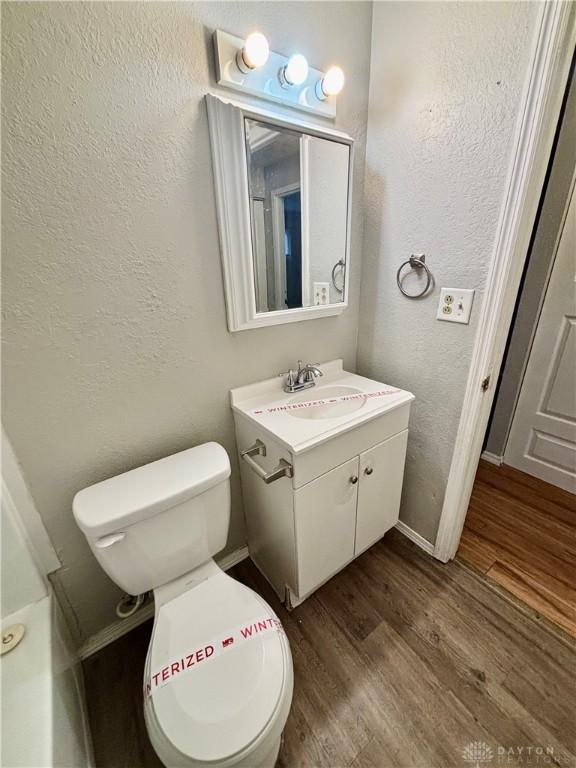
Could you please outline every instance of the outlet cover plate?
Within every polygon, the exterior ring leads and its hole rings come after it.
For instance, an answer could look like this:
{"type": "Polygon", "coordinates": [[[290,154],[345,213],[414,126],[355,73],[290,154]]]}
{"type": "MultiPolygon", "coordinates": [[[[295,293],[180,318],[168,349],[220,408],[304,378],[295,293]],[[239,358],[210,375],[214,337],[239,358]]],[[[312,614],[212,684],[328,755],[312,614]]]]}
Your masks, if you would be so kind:
{"type": "Polygon", "coordinates": [[[469,324],[470,315],[475,291],[474,289],[448,288],[441,288],[437,314],[437,319],[439,320],[464,324],[469,324]]]}
{"type": "Polygon", "coordinates": [[[330,304],[330,288],[329,283],[325,282],[313,282],[314,301],[314,305],[326,305],[330,304]]]}

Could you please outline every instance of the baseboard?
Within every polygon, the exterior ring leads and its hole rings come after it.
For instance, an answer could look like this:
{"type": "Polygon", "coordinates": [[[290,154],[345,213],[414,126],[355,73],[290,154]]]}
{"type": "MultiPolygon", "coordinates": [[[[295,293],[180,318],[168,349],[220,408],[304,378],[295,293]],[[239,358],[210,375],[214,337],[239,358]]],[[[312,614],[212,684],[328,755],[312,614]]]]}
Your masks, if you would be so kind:
{"type": "MultiPolygon", "coordinates": [[[[114,622],[87,639],[78,652],[78,656],[82,661],[126,634],[154,616],[154,602],[151,600],[132,616],[114,622]]],[[[220,558],[216,558],[216,562],[224,571],[228,570],[249,556],[248,547],[244,546],[220,558]]]]}
{"type": "Polygon", "coordinates": [[[137,627],[149,619],[154,616],[154,602],[151,600],[134,614],[126,619],[121,619],[109,625],[90,637],[86,641],[80,648],[78,654],[82,661],[137,627]]]}
{"type": "Polygon", "coordinates": [[[403,522],[399,520],[396,524],[395,528],[419,547],[428,554],[433,555],[434,553],[434,545],[427,540],[403,522]]]}
{"type": "Polygon", "coordinates": [[[249,551],[247,546],[244,546],[220,558],[215,558],[217,563],[223,571],[227,571],[245,559],[249,558],[249,551]]]}
{"type": "Polygon", "coordinates": [[[483,451],[481,455],[482,459],[497,466],[501,466],[504,461],[504,456],[499,456],[487,451],[483,451]]]}

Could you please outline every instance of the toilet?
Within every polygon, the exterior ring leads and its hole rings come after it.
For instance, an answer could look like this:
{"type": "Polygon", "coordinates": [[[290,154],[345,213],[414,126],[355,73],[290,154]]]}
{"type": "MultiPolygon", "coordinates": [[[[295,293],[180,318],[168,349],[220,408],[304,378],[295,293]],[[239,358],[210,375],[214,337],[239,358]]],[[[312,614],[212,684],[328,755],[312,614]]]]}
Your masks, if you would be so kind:
{"type": "Polygon", "coordinates": [[[223,447],[212,442],[186,450],[86,488],[74,496],[73,514],[99,563],[112,580],[129,594],[138,595],[153,589],[155,602],[155,620],[144,671],[143,693],[145,719],[150,741],[165,766],[229,768],[273,768],[292,700],[293,672],[289,643],[275,612],[260,596],[222,571],[212,559],[226,544],[230,515],[230,462],[223,447]]]}

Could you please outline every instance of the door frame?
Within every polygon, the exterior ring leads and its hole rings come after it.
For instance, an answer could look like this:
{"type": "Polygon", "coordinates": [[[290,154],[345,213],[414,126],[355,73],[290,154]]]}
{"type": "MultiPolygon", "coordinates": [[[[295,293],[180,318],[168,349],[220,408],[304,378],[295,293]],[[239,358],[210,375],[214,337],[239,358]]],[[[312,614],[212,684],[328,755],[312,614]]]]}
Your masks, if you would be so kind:
{"type": "Polygon", "coordinates": [[[507,183],[507,190],[501,212],[474,345],[464,398],[433,556],[445,563],[456,555],[465,520],[507,340],[549,161],[576,43],[576,4],[554,0],[549,0],[543,6],[537,28],[531,65],[524,90],[523,105],[515,136],[515,149],[507,183]]]}
{"type": "Polygon", "coordinates": [[[260,308],[259,311],[268,311],[268,267],[266,257],[265,228],[265,197],[251,196],[250,204],[251,223],[253,235],[254,269],[254,282],[256,305],[264,308],[260,308]],[[262,220],[258,221],[256,203],[260,204],[262,208],[262,220]],[[260,231],[258,225],[261,223],[263,231],[263,239],[259,242],[260,231]],[[262,295],[265,287],[266,301],[262,303],[262,295]],[[265,247],[262,252],[262,245],[265,247]]]}
{"type": "MultiPolygon", "coordinates": [[[[284,291],[287,287],[286,282],[286,259],[284,247],[285,232],[284,225],[284,210],[283,199],[297,191],[301,191],[301,185],[299,181],[271,190],[272,225],[273,231],[274,265],[276,299],[277,305],[279,295],[284,299],[284,291]]],[[[283,300],[282,305],[285,308],[283,300]]]]}

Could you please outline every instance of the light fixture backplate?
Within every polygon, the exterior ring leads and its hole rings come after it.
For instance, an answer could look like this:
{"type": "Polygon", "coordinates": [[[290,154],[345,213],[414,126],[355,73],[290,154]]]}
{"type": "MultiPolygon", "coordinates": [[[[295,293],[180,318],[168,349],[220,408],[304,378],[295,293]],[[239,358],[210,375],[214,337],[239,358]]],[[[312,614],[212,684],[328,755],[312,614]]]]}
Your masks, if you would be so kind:
{"type": "Polygon", "coordinates": [[[236,64],[236,55],[243,49],[244,39],[216,29],[214,36],[214,44],[217,81],[219,85],[241,92],[286,105],[304,111],[332,119],[336,117],[336,97],[329,97],[324,101],[320,101],[315,94],[315,85],[326,74],[309,66],[308,78],[302,84],[284,88],[280,84],[278,73],[288,62],[288,58],[271,50],[268,60],[263,66],[243,74],[236,64]]]}

